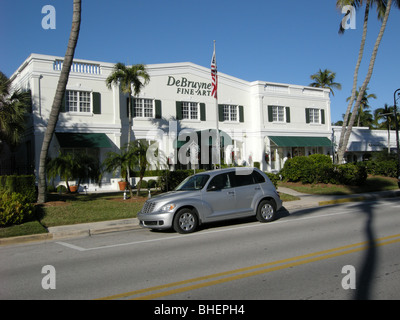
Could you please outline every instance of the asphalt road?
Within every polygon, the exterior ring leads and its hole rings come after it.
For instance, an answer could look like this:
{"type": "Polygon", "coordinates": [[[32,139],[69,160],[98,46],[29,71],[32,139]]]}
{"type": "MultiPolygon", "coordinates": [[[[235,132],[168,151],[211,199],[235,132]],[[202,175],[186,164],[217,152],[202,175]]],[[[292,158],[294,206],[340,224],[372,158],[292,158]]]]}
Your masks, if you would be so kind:
{"type": "Polygon", "coordinates": [[[278,219],[272,223],[262,224],[252,219],[232,221],[227,223],[205,225],[195,234],[183,235],[172,232],[156,232],[145,229],[111,233],[76,239],[0,247],[0,299],[121,299],[218,300],[322,299],[400,299],[400,199],[386,199],[372,202],[351,203],[291,212],[282,211],[278,219]]]}

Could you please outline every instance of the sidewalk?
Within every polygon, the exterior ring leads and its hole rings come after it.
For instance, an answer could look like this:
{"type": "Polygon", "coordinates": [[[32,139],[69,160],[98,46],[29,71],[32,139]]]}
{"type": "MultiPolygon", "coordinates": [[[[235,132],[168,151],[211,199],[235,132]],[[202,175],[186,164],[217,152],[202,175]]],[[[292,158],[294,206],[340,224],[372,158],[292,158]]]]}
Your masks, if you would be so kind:
{"type": "MultiPolygon", "coordinates": [[[[52,227],[48,229],[49,232],[45,234],[32,235],[0,239],[0,246],[6,245],[33,242],[34,241],[47,241],[81,237],[85,237],[97,234],[121,231],[133,230],[140,228],[138,218],[132,218],[130,219],[125,219],[110,221],[88,223],[64,226],[52,227]]],[[[387,191],[348,195],[319,195],[303,194],[288,188],[280,187],[277,191],[299,197],[299,200],[284,202],[283,205],[286,210],[290,212],[310,208],[347,202],[366,201],[375,200],[383,198],[400,197],[400,190],[387,191]]]]}

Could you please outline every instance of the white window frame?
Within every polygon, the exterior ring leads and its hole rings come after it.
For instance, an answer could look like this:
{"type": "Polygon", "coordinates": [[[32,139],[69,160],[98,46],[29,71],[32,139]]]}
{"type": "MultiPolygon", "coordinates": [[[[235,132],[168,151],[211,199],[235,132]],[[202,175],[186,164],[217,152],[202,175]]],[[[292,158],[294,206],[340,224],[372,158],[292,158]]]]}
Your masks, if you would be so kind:
{"type": "Polygon", "coordinates": [[[193,102],[183,101],[182,104],[182,119],[185,120],[196,120],[200,121],[200,107],[198,102],[193,102]]]}
{"type": "Polygon", "coordinates": [[[223,105],[223,107],[224,121],[231,122],[239,122],[239,110],[238,105],[223,105]]]}
{"type": "Polygon", "coordinates": [[[272,106],[272,115],[273,121],[271,122],[284,123],[286,122],[286,107],[284,106],[272,106]]]}
{"type": "Polygon", "coordinates": [[[309,108],[309,123],[312,124],[321,124],[321,109],[315,108],[309,108]]]}
{"type": "Polygon", "coordinates": [[[155,100],[153,99],[139,98],[135,98],[134,103],[134,112],[135,118],[155,118],[155,100]],[[151,105],[151,116],[150,113],[150,103],[151,105]],[[146,106],[145,102],[146,103],[148,104],[146,106]]]}
{"type": "Polygon", "coordinates": [[[81,114],[86,114],[84,115],[92,114],[93,110],[93,100],[92,93],[91,91],[77,90],[66,90],[66,111],[70,113],[81,114]],[[75,96],[77,98],[72,101],[75,105],[71,107],[71,97],[70,95],[72,92],[75,96]],[[83,109],[84,107],[87,111],[82,111],[83,109]]]}

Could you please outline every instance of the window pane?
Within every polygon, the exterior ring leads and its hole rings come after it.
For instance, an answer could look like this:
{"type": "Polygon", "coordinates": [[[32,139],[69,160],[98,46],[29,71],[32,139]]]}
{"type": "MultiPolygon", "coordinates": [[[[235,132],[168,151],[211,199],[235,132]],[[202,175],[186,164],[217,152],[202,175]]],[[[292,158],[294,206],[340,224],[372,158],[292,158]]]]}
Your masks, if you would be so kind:
{"type": "Polygon", "coordinates": [[[198,103],[194,102],[182,102],[182,118],[185,119],[189,119],[198,120],[199,118],[198,103]]]}
{"type": "Polygon", "coordinates": [[[71,112],[77,112],[78,110],[77,105],[78,107],[78,92],[76,91],[67,91],[67,101],[68,111],[71,112]]]}
{"type": "Polygon", "coordinates": [[[149,99],[145,99],[143,100],[144,104],[144,116],[147,117],[153,117],[153,100],[149,99]]]}
{"type": "Polygon", "coordinates": [[[79,92],[80,104],[80,112],[90,112],[90,92],[79,92]]]}
{"type": "Polygon", "coordinates": [[[237,106],[230,106],[230,120],[233,121],[237,121],[237,106]]]}

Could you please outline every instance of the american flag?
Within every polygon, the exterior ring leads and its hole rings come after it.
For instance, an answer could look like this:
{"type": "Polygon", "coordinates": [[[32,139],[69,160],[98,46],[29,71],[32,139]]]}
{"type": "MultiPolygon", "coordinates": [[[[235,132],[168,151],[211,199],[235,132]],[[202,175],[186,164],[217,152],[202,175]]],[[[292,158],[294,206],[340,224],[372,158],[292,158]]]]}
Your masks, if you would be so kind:
{"type": "Polygon", "coordinates": [[[217,98],[217,85],[218,81],[217,70],[216,58],[215,49],[215,42],[214,44],[214,50],[211,62],[211,68],[212,86],[212,95],[216,100],[217,98]]]}

